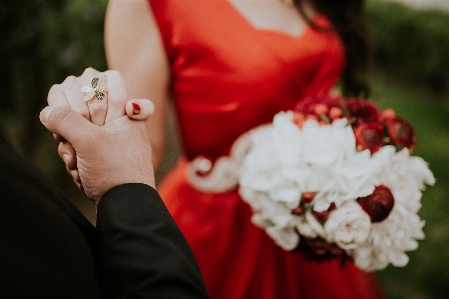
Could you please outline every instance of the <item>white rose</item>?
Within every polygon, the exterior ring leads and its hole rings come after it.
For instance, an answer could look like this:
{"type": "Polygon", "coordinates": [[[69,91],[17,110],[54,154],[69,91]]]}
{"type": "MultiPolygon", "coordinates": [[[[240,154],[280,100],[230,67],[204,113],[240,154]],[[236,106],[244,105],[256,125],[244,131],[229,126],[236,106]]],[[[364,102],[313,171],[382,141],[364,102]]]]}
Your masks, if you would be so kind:
{"type": "Polygon", "coordinates": [[[274,227],[268,227],[266,230],[267,234],[274,240],[276,244],[285,250],[290,251],[294,249],[298,246],[300,240],[300,236],[298,234],[293,228],[287,227],[278,227],[272,226],[274,227]]]}
{"type": "Polygon", "coordinates": [[[296,218],[295,226],[298,231],[302,236],[313,239],[318,237],[319,235],[315,229],[310,224],[304,216],[303,216],[296,218]]]}
{"type": "Polygon", "coordinates": [[[434,185],[435,179],[426,162],[420,157],[411,156],[407,148],[405,148],[398,152],[393,146],[385,146],[373,155],[373,159],[379,168],[379,177],[380,183],[389,187],[393,194],[396,202],[402,203],[411,213],[417,213],[421,207],[421,199],[422,193],[421,191],[425,189],[425,185],[434,185]]]}
{"type": "Polygon", "coordinates": [[[372,224],[371,233],[366,243],[351,252],[355,262],[360,268],[369,271],[381,270],[387,267],[390,263],[397,267],[404,267],[408,262],[409,258],[404,252],[414,250],[419,246],[416,240],[424,239],[424,234],[422,230],[424,223],[417,214],[410,213],[401,203],[395,203],[394,208],[388,217],[384,221],[372,224]]]}
{"type": "Polygon", "coordinates": [[[346,125],[347,123],[346,119],[342,119],[330,125],[321,126],[315,121],[310,120],[304,123],[302,130],[304,140],[302,156],[304,160],[308,163],[327,166],[334,163],[342,159],[347,151],[354,150],[355,139],[351,127],[346,125]]]}
{"type": "Polygon", "coordinates": [[[330,213],[329,217],[324,226],[328,243],[329,242],[334,242],[341,248],[346,250],[349,249],[353,249],[365,243],[369,235],[371,227],[371,223],[369,215],[362,210],[359,204],[355,202],[349,202],[330,213]]]}

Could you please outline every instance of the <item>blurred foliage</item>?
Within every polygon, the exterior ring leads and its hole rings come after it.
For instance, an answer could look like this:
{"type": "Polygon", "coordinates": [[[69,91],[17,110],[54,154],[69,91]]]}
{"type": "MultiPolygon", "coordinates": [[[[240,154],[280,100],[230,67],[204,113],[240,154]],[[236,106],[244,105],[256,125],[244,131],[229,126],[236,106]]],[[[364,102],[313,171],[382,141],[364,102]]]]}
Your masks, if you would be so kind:
{"type": "Polygon", "coordinates": [[[2,95],[0,102],[0,133],[20,152],[30,159],[64,189],[81,210],[86,209],[85,202],[76,201],[75,198],[86,198],[74,186],[66,172],[56,150],[57,144],[50,133],[43,127],[38,118],[40,110],[45,107],[48,91],[53,84],[60,83],[69,75],[80,75],[88,65],[100,70],[106,70],[106,65],[103,47],[103,26],[107,0],[40,0],[14,1],[2,0],[0,14],[0,88],[2,95]]]}
{"type": "Polygon", "coordinates": [[[48,91],[53,84],[60,83],[71,74],[80,75],[87,65],[102,70],[106,69],[106,65],[103,47],[103,21],[107,1],[77,0],[45,0],[11,1],[3,0],[1,4],[0,17],[0,38],[1,42],[0,53],[0,90],[2,90],[2,98],[0,102],[0,126],[1,134],[17,149],[32,160],[40,167],[62,184],[68,175],[58,175],[65,170],[61,167],[53,167],[60,162],[55,149],[57,144],[51,141],[52,137],[38,120],[39,111],[45,106],[48,91]]]}
{"type": "Polygon", "coordinates": [[[428,163],[436,179],[436,184],[424,191],[422,199],[422,207],[419,213],[426,223],[424,230],[426,236],[425,240],[420,241],[418,249],[408,253],[410,260],[407,266],[403,268],[390,266],[386,269],[377,273],[387,294],[389,299],[439,299],[448,298],[449,284],[449,220],[447,213],[449,206],[448,198],[449,190],[449,174],[448,170],[449,160],[449,108],[441,102],[437,101],[426,91],[412,85],[398,84],[382,73],[377,73],[373,78],[373,92],[372,99],[383,109],[391,107],[395,109],[398,115],[410,121],[414,127],[418,142],[418,147],[412,154],[422,157],[428,163]]]}
{"type": "Polygon", "coordinates": [[[366,11],[367,24],[370,34],[371,49],[374,60],[375,67],[401,80],[406,80],[415,84],[425,85],[430,91],[447,95],[449,90],[449,14],[440,10],[428,10],[416,9],[397,2],[377,0],[367,0],[366,11]]]}
{"type": "Polygon", "coordinates": [[[2,93],[2,99],[0,103],[2,132],[20,151],[34,158],[36,149],[40,146],[39,141],[44,130],[37,118],[38,112],[45,106],[47,93],[51,85],[62,82],[69,74],[81,74],[86,65],[102,69],[106,68],[103,46],[103,23],[106,1],[88,1],[84,0],[74,1],[51,1],[33,0],[31,1],[3,1],[0,16],[1,27],[0,36],[2,43],[0,50],[1,77],[0,86],[2,93]]]}

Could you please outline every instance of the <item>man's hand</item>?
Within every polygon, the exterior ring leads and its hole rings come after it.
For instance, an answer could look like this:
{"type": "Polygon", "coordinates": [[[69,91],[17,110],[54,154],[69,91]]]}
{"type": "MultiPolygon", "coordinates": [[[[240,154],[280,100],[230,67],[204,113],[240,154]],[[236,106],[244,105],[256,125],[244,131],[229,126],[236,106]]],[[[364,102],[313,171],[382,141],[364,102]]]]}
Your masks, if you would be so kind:
{"type": "MultiPolygon", "coordinates": [[[[151,147],[146,122],[133,120],[127,116],[123,116],[101,127],[92,123],[76,112],[69,108],[48,106],[41,111],[40,118],[45,127],[71,144],[76,155],[76,160],[65,161],[68,168],[75,162],[79,174],[79,178],[86,194],[90,198],[97,204],[105,192],[116,186],[127,183],[143,183],[155,187],[154,173],[152,163],[151,147]]],[[[140,117],[145,118],[151,114],[153,107],[149,100],[139,100],[140,117]]],[[[126,107],[127,112],[136,110],[130,101],[126,107]]]]}

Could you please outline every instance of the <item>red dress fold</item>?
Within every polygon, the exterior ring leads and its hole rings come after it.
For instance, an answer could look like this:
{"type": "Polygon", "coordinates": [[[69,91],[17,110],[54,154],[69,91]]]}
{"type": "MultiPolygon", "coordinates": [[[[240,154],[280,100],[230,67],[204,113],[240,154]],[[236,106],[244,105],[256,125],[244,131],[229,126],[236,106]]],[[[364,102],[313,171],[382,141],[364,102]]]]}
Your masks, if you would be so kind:
{"type": "MultiPolygon", "coordinates": [[[[344,47],[338,35],[329,31],[319,31],[309,26],[300,36],[292,36],[281,32],[255,28],[227,0],[148,0],[158,25],[171,68],[171,88],[185,155],[157,188],[166,205],[186,237],[198,261],[210,296],[214,299],[299,299],[320,299],[327,298],[358,299],[362,298],[373,299],[384,298],[373,275],[362,272],[349,262],[343,269],[338,261],[319,263],[305,261],[300,253],[286,252],[275,244],[264,231],[251,224],[251,208],[241,199],[236,190],[224,193],[207,193],[196,190],[186,180],[186,167],[189,160],[201,155],[214,159],[228,154],[232,143],[243,133],[257,126],[272,121],[273,116],[280,111],[291,109],[297,101],[309,95],[326,92],[337,83],[344,66],[344,47]]],[[[314,21],[321,26],[329,26],[327,19],[319,14],[314,21]]]]}

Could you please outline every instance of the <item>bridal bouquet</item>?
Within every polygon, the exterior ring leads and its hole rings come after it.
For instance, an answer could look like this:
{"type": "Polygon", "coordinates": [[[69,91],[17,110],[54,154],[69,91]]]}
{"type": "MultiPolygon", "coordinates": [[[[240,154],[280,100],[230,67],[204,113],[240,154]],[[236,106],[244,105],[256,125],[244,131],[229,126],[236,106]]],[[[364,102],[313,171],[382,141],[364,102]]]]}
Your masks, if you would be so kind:
{"type": "Polygon", "coordinates": [[[390,109],[381,112],[372,102],[361,99],[347,99],[326,95],[320,95],[303,100],[293,110],[276,114],[272,123],[251,130],[237,140],[229,157],[221,157],[210,171],[201,159],[192,162],[189,175],[190,182],[200,189],[211,191],[224,191],[237,186],[242,199],[250,205],[253,211],[252,222],[263,229],[280,246],[286,250],[301,250],[307,257],[319,260],[335,258],[352,259],[357,266],[367,271],[381,270],[391,264],[395,266],[406,266],[409,257],[404,253],[418,248],[417,240],[424,238],[423,228],[424,222],[417,213],[421,206],[420,200],[426,184],[433,185],[436,181],[425,160],[410,154],[417,144],[412,126],[390,109]],[[201,169],[209,171],[208,175],[197,175],[201,169]]]}

